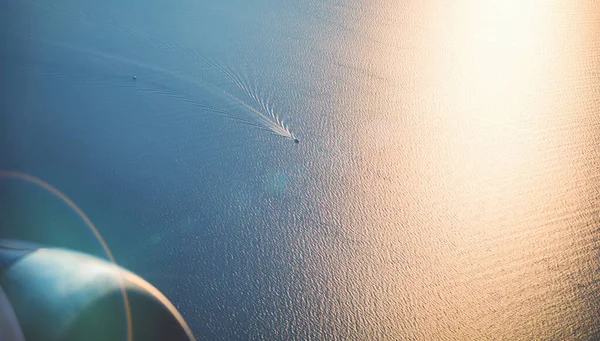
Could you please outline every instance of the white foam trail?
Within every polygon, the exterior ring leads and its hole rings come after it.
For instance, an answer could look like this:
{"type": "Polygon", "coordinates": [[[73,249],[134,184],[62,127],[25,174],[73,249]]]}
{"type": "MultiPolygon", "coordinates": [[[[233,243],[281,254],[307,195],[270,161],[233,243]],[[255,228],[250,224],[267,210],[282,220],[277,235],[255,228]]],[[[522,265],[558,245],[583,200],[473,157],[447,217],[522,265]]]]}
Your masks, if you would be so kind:
{"type": "Polygon", "coordinates": [[[266,126],[274,133],[280,136],[289,138],[294,139],[294,135],[292,134],[287,126],[275,116],[271,119],[265,115],[236,97],[226,91],[222,91],[231,98],[236,101],[255,114],[259,121],[266,126]]]}
{"type": "Polygon", "coordinates": [[[224,67],[206,60],[204,59],[203,64],[214,69],[238,87],[245,92],[246,96],[255,101],[259,105],[263,112],[249,105],[237,97],[233,96],[231,93],[224,91],[227,95],[244,106],[258,116],[259,119],[264,120],[264,124],[270,127],[271,130],[278,135],[292,139],[296,139],[294,135],[279,116],[270,105],[268,99],[264,100],[256,85],[253,88],[242,76],[235,73],[224,67]]]}

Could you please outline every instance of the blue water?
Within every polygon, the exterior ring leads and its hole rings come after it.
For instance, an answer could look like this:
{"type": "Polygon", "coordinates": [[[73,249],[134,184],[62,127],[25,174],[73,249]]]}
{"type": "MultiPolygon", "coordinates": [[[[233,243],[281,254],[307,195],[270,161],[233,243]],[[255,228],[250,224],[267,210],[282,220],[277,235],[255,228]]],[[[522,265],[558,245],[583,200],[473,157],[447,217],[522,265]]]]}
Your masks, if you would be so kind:
{"type": "MultiPolygon", "coordinates": [[[[521,4],[515,1],[485,5],[465,0],[450,4],[423,4],[419,2],[279,1],[57,1],[18,0],[0,2],[0,168],[36,175],[62,191],[82,208],[104,236],[118,263],[145,278],[172,300],[199,339],[223,340],[326,339],[592,339],[600,336],[598,237],[600,202],[598,195],[598,76],[597,4],[521,4]],[[299,144],[274,132],[277,123],[267,116],[260,118],[240,101],[267,115],[266,103],[300,140],[299,144]]],[[[73,212],[38,187],[15,179],[0,179],[0,236],[72,248],[104,256],[93,236],[73,212]]]]}
{"type": "MultiPolygon", "coordinates": [[[[289,286],[302,256],[291,249],[300,240],[323,233],[316,223],[311,230],[303,230],[309,221],[317,222],[320,216],[313,203],[305,203],[317,185],[314,163],[326,164],[323,160],[306,158],[313,151],[325,148],[318,136],[326,132],[309,128],[320,120],[324,108],[310,107],[306,79],[311,75],[302,73],[305,66],[295,63],[295,42],[287,25],[295,20],[296,31],[314,29],[275,4],[213,3],[127,4],[19,1],[2,4],[2,90],[3,127],[1,157],[3,168],[34,174],[63,191],[79,205],[99,228],[120,264],[140,274],[164,292],[184,314],[199,339],[269,337],[266,332],[277,333],[275,315],[292,313],[293,307],[280,307],[276,298],[289,286]],[[303,139],[300,145],[248,123],[248,114],[235,109],[227,96],[215,96],[222,88],[242,99],[245,92],[210,65],[216,65],[247,81],[303,139]],[[196,104],[226,109],[233,117],[221,115],[196,104]],[[274,21],[268,28],[261,25],[264,20],[274,21]]],[[[61,206],[32,186],[7,179],[1,183],[9,188],[14,199],[8,201],[24,213],[4,214],[3,226],[10,226],[8,236],[81,249],[103,255],[81,222],[64,212],[35,209],[45,203],[61,206]],[[14,226],[26,220],[31,233],[14,226]],[[39,215],[36,219],[24,219],[24,215],[39,215]]]]}

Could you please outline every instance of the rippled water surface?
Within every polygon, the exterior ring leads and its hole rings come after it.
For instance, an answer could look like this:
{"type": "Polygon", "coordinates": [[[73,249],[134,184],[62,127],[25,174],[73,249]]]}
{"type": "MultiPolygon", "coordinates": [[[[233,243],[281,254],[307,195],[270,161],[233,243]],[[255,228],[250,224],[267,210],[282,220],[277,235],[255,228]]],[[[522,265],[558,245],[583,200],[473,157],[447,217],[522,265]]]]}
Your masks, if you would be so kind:
{"type": "MultiPolygon", "coordinates": [[[[105,237],[118,262],[150,281],[174,302],[199,339],[244,340],[353,340],[600,339],[600,3],[593,1],[353,1],[314,0],[304,1],[11,0],[0,2],[0,168],[36,175],[60,189],[83,209],[105,237]]],[[[0,205],[2,236],[69,247],[103,255],[86,226],[56,198],[27,182],[2,177],[0,205]]]]}

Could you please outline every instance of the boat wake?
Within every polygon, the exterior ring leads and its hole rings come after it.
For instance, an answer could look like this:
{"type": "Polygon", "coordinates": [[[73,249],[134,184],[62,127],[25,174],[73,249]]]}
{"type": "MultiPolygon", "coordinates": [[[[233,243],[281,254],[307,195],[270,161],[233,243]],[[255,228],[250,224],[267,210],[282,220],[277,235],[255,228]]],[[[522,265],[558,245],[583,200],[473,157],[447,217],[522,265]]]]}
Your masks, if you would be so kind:
{"type": "MultiPolygon", "coordinates": [[[[161,94],[176,98],[195,105],[199,108],[227,117],[270,132],[276,135],[298,141],[290,129],[280,117],[280,113],[274,107],[260,92],[257,86],[253,86],[241,74],[216,62],[189,48],[173,43],[154,35],[150,35],[139,29],[125,23],[119,23],[73,9],[58,6],[35,0],[29,0],[31,4],[56,14],[106,32],[130,38],[159,50],[187,63],[192,67],[201,67],[203,71],[199,74],[177,72],[154,64],[111,53],[54,41],[36,40],[46,44],[110,61],[131,66],[187,83],[195,90],[194,94],[187,96],[168,89],[167,85],[157,86],[157,82],[153,82],[156,94],[161,94]],[[207,81],[205,76],[207,72],[212,74],[217,79],[225,80],[239,89],[243,96],[239,96],[213,82],[207,81]],[[198,100],[203,97],[204,101],[198,100]]],[[[136,79],[137,84],[143,83],[142,78],[136,79]]],[[[152,91],[149,87],[142,91],[152,91]]],[[[131,80],[133,74],[128,76],[131,80]]]]}

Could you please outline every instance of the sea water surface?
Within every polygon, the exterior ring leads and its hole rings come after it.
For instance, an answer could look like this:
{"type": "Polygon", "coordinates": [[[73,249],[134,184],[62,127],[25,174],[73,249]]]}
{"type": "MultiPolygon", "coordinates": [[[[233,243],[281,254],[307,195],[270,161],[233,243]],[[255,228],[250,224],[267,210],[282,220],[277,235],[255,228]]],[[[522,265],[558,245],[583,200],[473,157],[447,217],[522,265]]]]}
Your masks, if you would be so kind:
{"type": "MultiPolygon", "coordinates": [[[[61,190],[82,208],[104,236],[118,263],[142,276],[166,294],[186,319],[199,340],[468,340],[499,339],[590,340],[600,338],[600,3],[593,1],[423,1],[127,0],[3,0],[0,6],[0,169],[33,174],[61,190]]],[[[0,236],[71,248],[105,256],[84,223],[60,201],[31,183],[0,177],[0,236]]]]}

